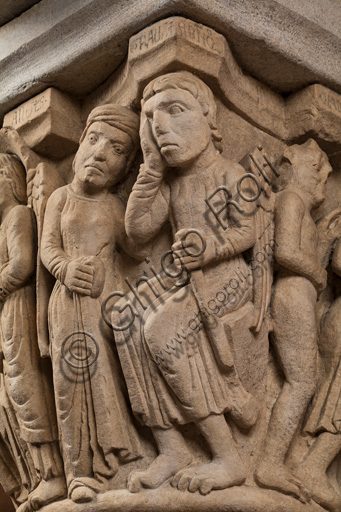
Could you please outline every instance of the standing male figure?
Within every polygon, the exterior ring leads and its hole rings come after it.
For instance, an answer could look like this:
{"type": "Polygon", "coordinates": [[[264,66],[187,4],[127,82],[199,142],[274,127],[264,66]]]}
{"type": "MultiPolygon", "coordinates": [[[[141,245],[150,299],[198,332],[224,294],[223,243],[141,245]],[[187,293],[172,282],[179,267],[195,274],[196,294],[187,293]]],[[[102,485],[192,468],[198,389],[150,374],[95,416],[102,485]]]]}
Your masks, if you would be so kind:
{"type": "Polygon", "coordinates": [[[304,144],[291,146],[284,151],[280,177],[280,192],[276,195],[275,210],[275,257],[278,267],[277,277],[274,287],[272,306],[273,326],[273,343],[284,374],[284,385],[272,411],[265,448],[265,456],[256,473],[256,479],[259,485],[299,497],[301,493],[301,485],[298,479],[294,477],[284,462],[293,438],[316,388],[317,370],[317,322],[315,313],[317,294],[323,290],[326,285],[327,274],[319,261],[317,228],[310,212],[324,201],[324,188],[331,169],[327,156],[312,138],[304,144]]]}
{"type": "MultiPolygon", "coordinates": [[[[254,216],[251,206],[243,202],[244,215],[235,207],[228,207],[229,228],[219,240],[212,230],[212,220],[207,213],[206,198],[221,185],[226,186],[236,198],[236,183],[246,172],[241,166],[222,157],[221,137],[216,126],[216,106],[212,92],[202,81],[186,71],[166,74],[154,80],[144,90],[140,133],[144,162],[128,202],[126,214],[126,233],[137,242],[144,243],[154,238],[168,221],[171,225],[174,243],[172,248],[179,266],[193,272],[187,293],[179,292],[161,303],[156,310],[146,312],[139,346],[128,355],[132,342],[118,347],[133,409],[137,417],[152,429],[160,454],[145,471],[135,471],[129,476],[128,487],[133,492],[143,487],[156,488],[175,474],[172,485],[184,490],[206,494],[213,490],[242,484],[246,476],[246,471],[223,413],[229,412],[236,423],[249,428],[256,420],[257,412],[254,398],[243,387],[234,364],[232,354],[228,355],[228,343],[222,321],[214,328],[210,327],[203,308],[221,289],[222,283],[229,282],[238,268],[248,273],[242,253],[253,246],[256,238],[254,216]],[[184,354],[169,364],[158,357],[166,343],[178,332],[186,332],[195,313],[199,313],[203,327],[197,333],[199,350],[194,352],[184,343],[184,354]],[[185,424],[194,422],[207,442],[212,454],[212,461],[188,467],[191,457],[177,425],[185,424]],[[198,241],[198,236],[205,247],[200,257],[196,249],[188,248],[191,239],[198,241]],[[137,377],[135,383],[129,368],[133,363],[137,377]]],[[[229,313],[251,308],[251,288],[246,288],[227,308],[229,313]]]]}

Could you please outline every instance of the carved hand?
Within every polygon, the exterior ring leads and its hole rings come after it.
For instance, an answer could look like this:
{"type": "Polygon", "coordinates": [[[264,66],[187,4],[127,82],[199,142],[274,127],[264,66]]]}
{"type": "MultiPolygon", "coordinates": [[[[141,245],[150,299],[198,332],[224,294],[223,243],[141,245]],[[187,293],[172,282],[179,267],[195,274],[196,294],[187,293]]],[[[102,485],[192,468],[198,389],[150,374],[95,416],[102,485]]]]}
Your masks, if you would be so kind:
{"type": "Polygon", "coordinates": [[[321,263],[324,268],[328,265],[329,260],[331,252],[335,243],[341,236],[341,208],[337,208],[328,213],[317,225],[317,229],[319,238],[319,243],[318,250],[321,263]]]}
{"type": "Polygon", "coordinates": [[[320,237],[327,235],[328,237],[333,239],[341,237],[341,208],[337,208],[328,213],[317,225],[318,232],[320,237]]]}
{"type": "Polygon", "coordinates": [[[13,154],[19,157],[26,169],[35,168],[43,159],[30,149],[22,137],[18,133],[15,129],[7,127],[0,130],[0,152],[13,154]]]}
{"type": "Polygon", "coordinates": [[[149,170],[158,171],[156,172],[162,177],[166,168],[166,163],[160,152],[152,132],[150,121],[148,119],[143,113],[141,119],[140,132],[140,136],[141,146],[144,158],[145,167],[149,170]]]}
{"type": "Polygon", "coordinates": [[[93,297],[91,298],[95,298],[99,296],[103,290],[105,278],[105,270],[102,262],[99,258],[92,256],[89,257],[83,257],[75,259],[68,264],[64,283],[71,292],[93,297]]]}
{"type": "Polygon", "coordinates": [[[210,240],[206,240],[199,230],[195,229],[180,229],[175,236],[175,242],[172,246],[172,250],[176,255],[174,263],[180,271],[181,264],[188,272],[202,268],[207,263],[213,259],[214,247],[210,240]]]}
{"type": "Polygon", "coordinates": [[[83,258],[79,258],[68,263],[65,279],[64,283],[71,292],[76,293],[81,295],[90,296],[93,284],[94,276],[94,266],[90,262],[86,263],[83,263],[83,258]]]}

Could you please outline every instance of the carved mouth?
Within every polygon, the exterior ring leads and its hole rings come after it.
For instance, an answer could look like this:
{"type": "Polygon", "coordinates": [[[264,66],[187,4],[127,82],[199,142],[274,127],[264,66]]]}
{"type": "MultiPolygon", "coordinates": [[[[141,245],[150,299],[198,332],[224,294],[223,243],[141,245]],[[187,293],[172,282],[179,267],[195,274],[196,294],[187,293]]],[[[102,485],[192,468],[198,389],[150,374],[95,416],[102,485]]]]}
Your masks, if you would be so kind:
{"type": "Polygon", "coordinates": [[[166,142],[167,143],[163,143],[160,145],[160,149],[172,148],[173,147],[178,147],[178,145],[174,143],[170,143],[166,142]]]}
{"type": "Polygon", "coordinates": [[[86,167],[84,168],[90,169],[88,168],[93,169],[97,171],[101,174],[104,174],[104,171],[100,168],[97,166],[93,164],[88,164],[84,166],[86,167]]]}

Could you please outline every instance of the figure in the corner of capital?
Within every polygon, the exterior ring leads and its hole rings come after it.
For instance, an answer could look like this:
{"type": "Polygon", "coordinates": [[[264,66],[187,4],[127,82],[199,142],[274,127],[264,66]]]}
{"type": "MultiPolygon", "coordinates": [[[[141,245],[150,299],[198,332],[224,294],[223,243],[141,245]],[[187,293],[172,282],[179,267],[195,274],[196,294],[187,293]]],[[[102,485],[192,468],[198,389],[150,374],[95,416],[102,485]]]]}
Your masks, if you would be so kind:
{"type": "Polygon", "coordinates": [[[27,207],[26,182],[25,168],[15,156],[7,154],[0,154],[0,322],[1,388],[0,447],[0,481],[20,511],[35,510],[66,495],[66,488],[62,462],[59,450],[52,386],[48,379],[48,370],[44,369],[45,361],[40,359],[36,328],[35,272],[36,264],[36,232],[35,221],[32,210],[27,207]]]}
{"type": "MultiPolygon", "coordinates": [[[[126,216],[127,235],[141,244],[153,239],[169,221],[173,234],[173,252],[179,278],[184,286],[174,289],[170,299],[166,293],[156,308],[150,307],[143,314],[142,328],[130,333],[129,343],[118,343],[118,350],[126,380],[131,403],[135,415],[152,430],[159,454],[148,468],[130,473],[127,486],[132,493],[144,488],[156,488],[171,478],[172,485],[178,489],[207,494],[214,489],[222,489],[244,483],[247,473],[224,413],[240,428],[247,429],[255,424],[258,414],[258,403],[241,381],[227,337],[223,318],[212,324],[206,308],[207,302],[219,292],[222,284],[234,276],[234,269],[248,272],[243,252],[253,247],[256,241],[254,205],[246,202],[238,207],[237,182],[246,173],[243,167],[222,157],[222,138],[217,128],[215,100],[211,90],[203,81],[188,72],[182,71],[164,75],[149,83],[143,92],[140,135],[144,161],[128,201],[126,216]],[[220,239],[212,235],[211,219],[207,216],[206,198],[223,183],[236,199],[236,206],[228,208],[228,228],[220,239]],[[189,321],[195,316],[200,319],[201,327],[198,331],[198,350],[194,352],[183,342],[183,353],[170,364],[159,357],[167,341],[172,339],[177,332],[186,333],[189,321]],[[178,426],[194,422],[207,443],[211,453],[211,460],[194,465],[187,445],[178,426]],[[185,283],[180,275],[186,271],[191,273],[190,282],[185,283]],[[201,243],[205,246],[205,251],[197,251],[201,243]],[[136,373],[129,372],[129,367],[135,367],[136,373]]],[[[227,315],[245,318],[245,336],[252,336],[250,329],[253,320],[252,307],[252,292],[248,286],[227,307],[227,315]]]]}
{"type": "Polygon", "coordinates": [[[319,256],[319,241],[317,228],[312,216],[312,211],[324,202],[324,190],[331,168],[326,155],[314,140],[310,139],[302,145],[294,145],[285,149],[279,169],[280,173],[274,209],[275,235],[275,245],[274,254],[277,271],[274,285],[271,310],[273,322],[272,344],[283,372],[284,383],[272,411],[265,444],[264,455],[255,474],[256,481],[260,486],[276,490],[303,500],[307,498],[306,485],[286,462],[289,449],[315,391],[317,383],[317,360],[318,336],[316,310],[316,304],[318,296],[326,286],[327,274],[319,256]]]}
{"type": "Polygon", "coordinates": [[[321,316],[318,347],[322,365],[319,377],[317,391],[303,427],[303,432],[309,443],[309,447],[301,462],[297,465],[296,473],[308,490],[310,496],[323,507],[332,512],[338,512],[341,508],[341,492],[339,479],[334,477],[334,483],[331,475],[327,472],[331,464],[341,451],[341,293],[341,209],[339,208],[330,212],[317,223],[321,249],[320,253],[323,264],[328,265],[328,285],[325,296],[331,294],[328,300],[324,299],[327,309],[321,316]]]}

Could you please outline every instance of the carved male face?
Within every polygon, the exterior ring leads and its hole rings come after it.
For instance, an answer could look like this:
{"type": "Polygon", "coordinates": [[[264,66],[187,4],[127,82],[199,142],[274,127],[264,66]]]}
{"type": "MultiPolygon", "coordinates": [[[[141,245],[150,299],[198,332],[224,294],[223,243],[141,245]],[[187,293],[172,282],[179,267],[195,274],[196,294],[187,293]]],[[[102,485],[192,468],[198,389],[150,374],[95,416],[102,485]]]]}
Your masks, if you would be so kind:
{"type": "Polygon", "coordinates": [[[156,94],[146,101],[144,105],[143,110],[151,125],[153,135],[162,155],[170,167],[184,167],[193,162],[207,147],[211,140],[211,129],[199,103],[188,91],[181,89],[166,89],[156,94]]]}
{"type": "Polygon", "coordinates": [[[305,160],[301,162],[301,169],[300,167],[296,170],[298,178],[298,184],[301,190],[305,191],[312,199],[312,204],[315,208],[321,205],[325,198],[325,188],[328,177],[332,169],[328,161],[321,160],[321,162],[316,158],[309,158],[309,154],[305,160]]]}
{"type": "Polygon", "coordinates": [[[77,177],[81,182],[91,184],[96,187],[101,188],[109,188],[119,180],[126,166],[129,154],[132,149],[132,142],[128,134],[120,130],[101,121],[91,124],[76,154],[74,162],[74,170],[77,177]]]}

